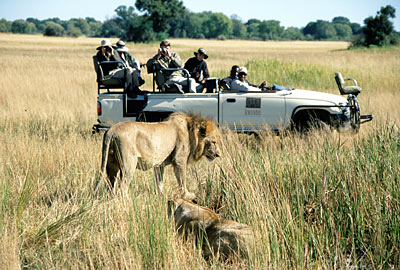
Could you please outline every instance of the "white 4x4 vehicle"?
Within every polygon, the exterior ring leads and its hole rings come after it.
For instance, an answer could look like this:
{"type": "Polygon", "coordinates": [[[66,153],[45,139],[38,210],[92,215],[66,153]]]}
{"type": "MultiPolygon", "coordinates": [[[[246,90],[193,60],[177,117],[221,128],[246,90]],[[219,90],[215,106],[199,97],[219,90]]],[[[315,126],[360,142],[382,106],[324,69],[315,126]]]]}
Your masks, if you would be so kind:
{"type": "Polygon", "coordinates": [[[98,78],[98,97],[97,101],[98,123],[93,126],[93,132],[108,128],[113,124],[123,121],[144,121],[149,122],[162,121],[174,112],[197,113],[211,118],[220,125],[239,132],[257,132],[268,127],[274,130],[296,129],[301,130],[309,128],[311,125],[324,123],[336,128],[346,127],[358,130],[361,123],[372,120],[372,115],[360,115],[360,107],[356,97],[361,91],[354,79],[343,79],[340,73],[336,73],[335,78],[342,96],[347,94],[347,98],[331,94],[307,90],[293,89],[274,91],[264,91],[244,92],[220,89],[218,79],[209,79],[206,93],[177,93],[155,92],[153,83],[153,92],[143,92],[129,95],[121,88],[116,91],[112,87],[106,85],[98,78]],[[344,80],[352,80],[355,85],[344,87],[344,80]]]}

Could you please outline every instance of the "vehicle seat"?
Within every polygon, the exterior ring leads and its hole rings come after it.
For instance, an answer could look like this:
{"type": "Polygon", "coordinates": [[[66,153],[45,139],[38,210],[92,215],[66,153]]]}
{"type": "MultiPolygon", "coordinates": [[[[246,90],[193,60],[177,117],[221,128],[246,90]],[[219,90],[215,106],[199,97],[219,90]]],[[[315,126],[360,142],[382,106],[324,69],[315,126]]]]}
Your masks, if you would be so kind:
{"type": "Polygon", "coordinates": [[[97,56],[93,56],[93,61],[95,70],[97,75],[98,91],[99,93],[101,88],[102,89],[107,89],[108,92],[110,92],[110,89],[125,89],[126,85],[125,86],[126,82],[125,79],[120,79],[113,77],[104,74],[102,66],[109,65],[113,65],[117,67],[117,65],[123,62],[113,61],[108,61],[100,63],[97,58],[97,56]]]}
{"type": "Polygon", "coordinates": [[[344,79],[341,73],[339,72],[335,72],[335,79],[338,86],[339,90],[342,95],[352,94],[357,96],[360,93],[362,89],[357,85],[357,81],[355,79],[349,78],[344,79]],[[350,86],[345,86],[345,81],[353,81],[354,85],[350,86]]]}
{"type": "Polygon", "coordinates": [[[220,82],[220,89],[223,90],[229,90],[231,89],[231,85],[232,79],[228,77],[223,79],[220,82]]]}

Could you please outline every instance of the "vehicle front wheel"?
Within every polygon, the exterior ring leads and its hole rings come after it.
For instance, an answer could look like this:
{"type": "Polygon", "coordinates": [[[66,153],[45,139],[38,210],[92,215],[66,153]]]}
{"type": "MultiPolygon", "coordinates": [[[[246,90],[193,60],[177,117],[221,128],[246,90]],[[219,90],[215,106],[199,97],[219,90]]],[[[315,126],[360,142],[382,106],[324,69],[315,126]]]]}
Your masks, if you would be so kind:
{"type": "Polygon", "coordinates": [[[352,95],[349,95],[348,97],[348,101],[350,105],[350,123],[352,128],[353,128],[357,133],[360,127],[360,107],[357,99],[356,96],[352,95]]]}
{"type": "Polygon", "coordinates": [[[298,112],[297,112],[294,116],[292,120],[292,129],[297,131],[300,132],[307,132],[312,129],[314,128],[319,129],[325,129],[330,127],[331,120],[330,115],[329,113],[323,110],[303,110],[298,112]]]}

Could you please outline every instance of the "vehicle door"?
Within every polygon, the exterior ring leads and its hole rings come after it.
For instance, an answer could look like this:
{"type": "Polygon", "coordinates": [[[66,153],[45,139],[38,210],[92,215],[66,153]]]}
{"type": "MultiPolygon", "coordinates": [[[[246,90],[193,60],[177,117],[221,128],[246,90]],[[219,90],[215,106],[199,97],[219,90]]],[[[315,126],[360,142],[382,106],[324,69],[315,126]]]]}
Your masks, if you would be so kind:
{"type": "Polygon", "coordinates": [[[291,93],[285,90],[283,91],[270,92],[262,91],[241,92],[235,91],[224,91],[220,93],[220,121],[223,125],[227,125],[231,129],[235,129],[239,131],[254,131],[264,129],[267,125],[272,129],[276,130],[285,125],[287,121],[285,103],[285,96],[291,93]]]}

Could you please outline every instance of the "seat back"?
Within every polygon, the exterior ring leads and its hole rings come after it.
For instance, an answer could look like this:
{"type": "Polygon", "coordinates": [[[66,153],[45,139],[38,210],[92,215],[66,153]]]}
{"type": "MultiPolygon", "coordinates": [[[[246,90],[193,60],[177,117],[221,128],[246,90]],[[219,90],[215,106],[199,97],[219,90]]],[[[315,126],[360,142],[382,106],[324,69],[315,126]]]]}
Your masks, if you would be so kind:
{"type": "Polygon", "coordinates": [[[97,77],[98,88],[98,92],[99,94],[101,89],[107,89],[108,92],[110,92],[110,89],[125,89],[125,81],[121,79],[110,77],[106,75],[105,77],[103,70],[103,69],[100,62],[98,60],[96,55],[94,56],[93,57],[93,61],[94,67],[97,77]]]}
{"type": "Polygon", "coordinates": [[[205,82],[206,82],[206,93],[213,93],[219,89],[219,78],[207,78],[205,82]]]}
{"type": "Polygon", "coordinates": [[[104,75],[99,63],[96,55],[93,56],[93,61],[94,67],[97,77],[97,82],[100,82],[104,77],[104,75]]]}
{"type": "Polygon", "coordinates": [[[343,88],[344,86],[344,81],[343,77],[340,72],[335,72],[335,79],[338,87],[341,94],[341,95],[345,95],[346,94],[343,88]]]}

